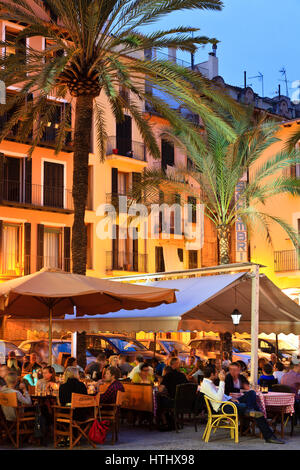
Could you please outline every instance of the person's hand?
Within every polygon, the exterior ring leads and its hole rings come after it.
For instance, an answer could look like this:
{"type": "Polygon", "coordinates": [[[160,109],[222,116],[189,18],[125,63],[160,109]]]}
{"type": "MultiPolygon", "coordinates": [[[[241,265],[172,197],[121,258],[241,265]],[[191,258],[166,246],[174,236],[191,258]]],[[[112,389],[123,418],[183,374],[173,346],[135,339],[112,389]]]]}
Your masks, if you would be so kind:
{"type": "Polygon", "coordinates": [[[225,381],[225,377],[226,375],[224,370],[221,370],[219,373],[218,378],[219,376],[220,381],[225,381]]]}
{"type": "Polygon", "coordinates": [[[19,386],[19,389],[22,391],[26,391],[27,389],[26,390],[26,386],[22,381],[19,386]]]}

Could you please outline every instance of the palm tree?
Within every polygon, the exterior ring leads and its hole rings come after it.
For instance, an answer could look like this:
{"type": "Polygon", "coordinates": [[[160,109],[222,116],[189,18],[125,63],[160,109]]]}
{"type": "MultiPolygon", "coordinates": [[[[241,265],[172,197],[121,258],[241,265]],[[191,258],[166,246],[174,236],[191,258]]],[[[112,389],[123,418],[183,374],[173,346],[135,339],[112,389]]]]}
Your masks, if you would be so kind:
{"type": "Polygon", "coordinates": [[[180,129],[169,128],[164,130],[164,134],[181,146],[193,162],[193,169],[180,168],[169,174],[159,170],[146,170],[141,181],[141,186],[145,192],[145,200],[154,201],[157,196],[157,188],[162,188],[165,194],[184,193],[189,194],[197,197],[203,205],[205,216],[209,218],[216,228],[219,244],[219,258],[220,264],[230,264],[230,235],[232,228],[238,219],[246,225],[249,236],[253,230],[263,229],[268,241],[271,242],[271,234],[270,225],[274,223],[278,224],[283,228],[298,249],[300,245],[300,237],[291,225],[284,220],[263,210],[263,206],[267,200],[277,195],[285,193],[300,196],[300,180],[286,175],[282,170],[300,162],[300,152],[292,149],[278,152],[261,165],[257,164],[260,158],[269,147],[280,139],[275,136],[280,126],[276,123],[269,121],[262,117],[255,121],[252,111],[247,110],[239,119],[229,118],[236,135],[233,139],[229,139],[218,131],[215,126],[208,124],[203,135],[199,137],[197,145],[193,145],[189,139],[189,135],[180,129]],[[249,171],[251,174],[250,181],[243,185],[237,200],[236,195],[236,189],[249,171]],[[190,177],[197,183],[199,189],[195,189],[187,183],[190,177]]]}
{"type": "MultiPolygon", "coordinates": [[[[11,117],[0,133],[0,140],[4,139],[12,127],[18,123],[18,137],[20,141],[32,133],[29,157],[42,138],[45,127],[54,114],[54,107],[46,100],[49,95],[64,99],[70,96],[76,102],[73,146],[74,156],[73,190],[74,218],[72,233],[73,272],[82,274],[86,273],[86,237],[84,221],[88,187],[88,163],[93,113],[95,119],[96,133],[100,156],[104,160],[106,139],[105,112],[97,98],[105,94],[117,121],[123,121],[125,107],[135,121],[148,149],[154,157],[159,158],[160,152],[150,125],[144,117],[141,104],[147,101],[172,124],[190,135],[190,140],[196,144],[198,135],[196,127],[184,119],[153,92],[148,92],[144,85],[146,79],[152,86],[152,90],[162,89],[177,102],[184,105],[207,121],[216,125],[221,133],[232,136],[232,129],[219,116],[216,103],[232,108],[232,101],[211,85],[209,81],[196,72],[165,60],[147,60],[142,53],[139,58],[132,59],[133,55],[150,48],[172,47],[185,51],[194,52],[197,45],[217,42],[204,36],[191,36],[198,29],[187,27],[175,27],[146,34],[142,32],[142,28],[162,18],[169,13],[186,9],[211,10],[222,10],[222,0],[169,0],[165,2],[153,0],[47,0],[41,5],[41,0],[0,0],[1,19],[16,22],[25,26],[13,42],[3,41],[0,47],[14,46],[15,54],[1,58],[0,78],[7,86],[16,86],[20,92],[8,98],[7,104],[2,106],[2,113],[10,112],[11,117]],[[47,38],[49,46],[41,52],[26,45],[25,39],[37,36],[47,38]],[[120,86],[130,92],[135,99],[128,101],[120,91],[120,86]],[[32,92],[35,98],[30,101],[25,98],[32,92]]],[[[56,152],[60,151],[64,144],[67,132],[70,128],[70,117],[67,112],[62,118],[56,141],[56,152]]]]}

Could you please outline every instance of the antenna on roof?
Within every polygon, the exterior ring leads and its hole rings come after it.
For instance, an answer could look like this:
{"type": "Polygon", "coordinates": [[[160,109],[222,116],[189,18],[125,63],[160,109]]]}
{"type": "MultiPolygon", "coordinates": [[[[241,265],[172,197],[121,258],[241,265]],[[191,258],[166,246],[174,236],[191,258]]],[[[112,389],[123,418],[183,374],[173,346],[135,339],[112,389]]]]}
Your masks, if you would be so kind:
{"type": "Polygon", "coordinates": [[[264,97],[264,75],[260,72],[259,71],[257,76],[249,77],[249,79],[257,79],[257,78],[261,81],[262,85],[262,95],[260,96],[264,97]]]}
{"type": "Polygon", "coordinates": [[[288,82],[289,82],[287,78],[287,73],[285,68],[284,67],[278,72],[281,73],[284,78],[284,80],[279,80],[285,82],[286,88],[286,96],[289,97],[289,93],[288,89],[289,91],[288,82]]]}

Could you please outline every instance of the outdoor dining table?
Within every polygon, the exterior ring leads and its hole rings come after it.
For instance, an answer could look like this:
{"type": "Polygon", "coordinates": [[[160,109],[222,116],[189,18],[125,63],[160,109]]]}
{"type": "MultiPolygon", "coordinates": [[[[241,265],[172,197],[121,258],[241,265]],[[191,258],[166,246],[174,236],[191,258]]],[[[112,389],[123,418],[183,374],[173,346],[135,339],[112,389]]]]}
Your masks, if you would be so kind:
{"type": "MultiPolygon", "coordinates": [[[[257,403],[264,415],[267,419],[267,411],[275,412],[277,411],[281,418],[281,437],[285,436],[284,435],[284,415],[287,414],[291,416],[294,414],[294,410],[295,394],[291,393],[273,392],[263,393],[260,391],[256,391],[257,403]]],[[[240,397],[240,396],[247,391],[241,391],[241,393],[231,393],[230,396],[236,399],[240,397]]]]}

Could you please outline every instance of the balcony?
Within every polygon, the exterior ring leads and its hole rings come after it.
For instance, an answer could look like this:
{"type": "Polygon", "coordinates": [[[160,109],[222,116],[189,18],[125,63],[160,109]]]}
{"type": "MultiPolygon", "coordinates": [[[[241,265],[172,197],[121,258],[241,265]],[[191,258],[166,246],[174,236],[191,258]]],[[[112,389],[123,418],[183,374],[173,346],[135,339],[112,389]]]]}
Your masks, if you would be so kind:
{"type": "Polygon", "coordinates": [[[22,184],[18,181],[4,180],[0,185],[0,203],[7,205],[21,205],[27,207],[42,208],[42,207],[59,211],[63,210],[72,212],[73,208],[72,191],[61,187],[53,187],[26,183],[22,184]]]}
{"type": "Polygon", "coordinates": [[[33,263],[32,269],[33,268],[37,268],[35,269],[39,270],[45,267],[46,268],[57,268],[69,272],[71,271],[71,259],[69,258],[65,258],[60,255],[56,256],[37,256],[36,259],[36,264],[33,263]]]}
{"type": "Polygon", "coordinates": [[[147,272],[147,254],[142,254],[135,252],[115,252],[109,251],[111,252],[106,252],[106,271],[111,271],[116,270],[120,271],[141,272],[147,272]]]}
{"type": "Polygon", "coordinates": [[[288,250],[284,251],[275,251],[274,254],[274,271],[277,272],[283,272],[296,271],[300,270],[300,262],[299,258],[300,254],[295,250],[288,250]]]}
{"type": "Polygon", "coordinates": [[[117,138],[116,136],[110,136],[107,140],[107,146],[106,155],[113,155],[113,154],[130,158],[142,161],[146,161],[145,147],[144,143],[140,142],[132,141],[128,139],[117,138]],[[117,141],[119,146],[117,146],[117,141]]]}
{"type": "MultiPolygon", "coordinates": [[[[56,136],[57,130],[54,126],[50,126],[45,128],[43,135],[38,145],[42,147],[47,147],[54,148],[56,144],[56,136]]],[[[71,131],[67,131],[65,141],[62,151],[73,152],[72,135],[71,131]]],[[[5,139],[6,140],[19,141],[18,137],[18,124],[15,124],[9,132],[5,139]]],[[[0,131],[2,131],[5,125],[10,118],[7,112],[0,117],[0,131]]],[[[30,144],[32,143],[32,131],[25,140],[21,140],[21,143],[30,144]]]]}

